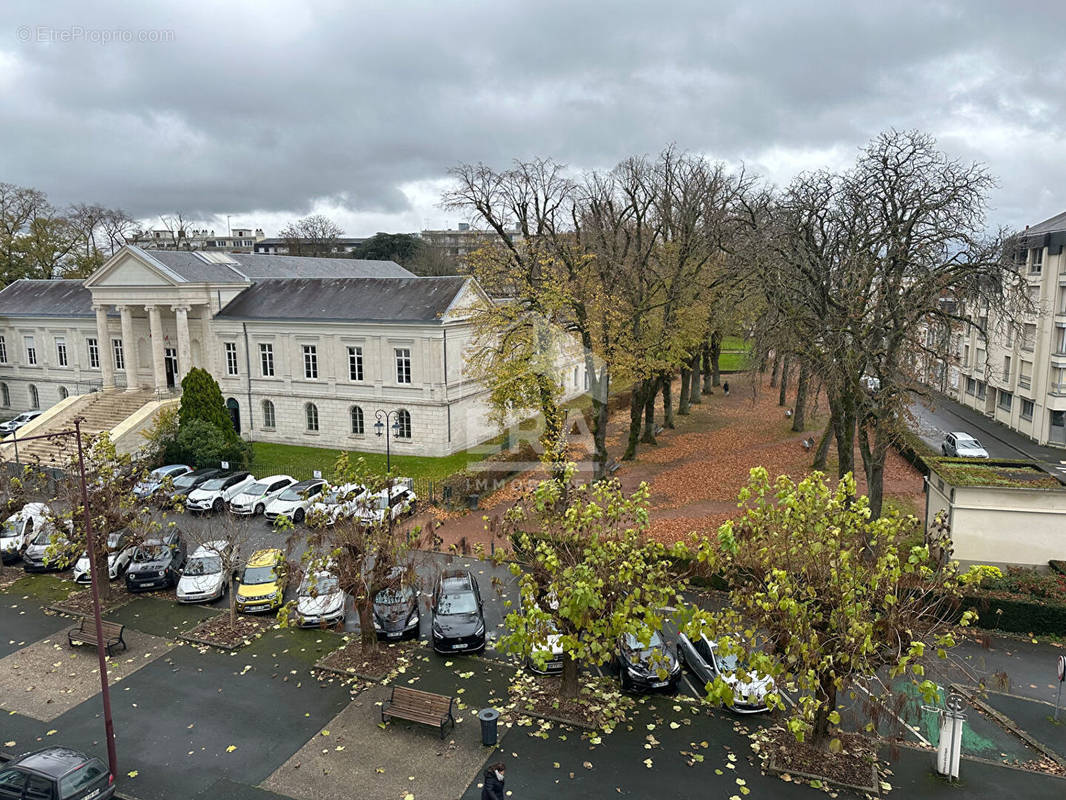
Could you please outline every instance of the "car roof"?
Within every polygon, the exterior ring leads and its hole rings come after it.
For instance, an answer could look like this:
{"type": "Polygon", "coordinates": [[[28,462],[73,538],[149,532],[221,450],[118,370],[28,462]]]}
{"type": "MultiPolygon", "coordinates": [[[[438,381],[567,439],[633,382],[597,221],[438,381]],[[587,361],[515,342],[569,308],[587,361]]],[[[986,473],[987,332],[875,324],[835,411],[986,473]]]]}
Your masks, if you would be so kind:
{"type": "Polygon", "coordinates": [[[28,754],[20,759],[12,765],[26,768],[58,779],[92,759],[77,750],[66,747],[51,747],[28,754]]]}
{"type": "Polygon", "coordinates": [[[314,486],[323,484],[326,482],[322,479],[311,479],[297,482],[288,488],[293,489],[301,489],[310,488],[314,486]]]}
{"type": "Polygon", "coordinates": [[[256,479],[256,482],[261,483],[271,483],[283,479],[294,481],[295,479],[288,475],[284,474],[278,474],[276,475],[271,475],[256,479]]]}
{"type": "Polygon", "coordinates": [[[955,431],[950,434],[958,439],[976,440],[974,436],[968,433],[961,431],[955,431]]]}
{"type": "Polygon", "coordinates": [[[249,559],[246,565],[250,567],[271,566],[281,559],[282,553],[280,549],[273,548],[269,549],[263,549],[255,551],[249,559]]]}
{"type": "Polygon", "coordinates": [[[217,473],[221,473],[223,471],[218,468],[200,468],[187,474],[194,477],[205,475],[213,475],[217,473]]]}
{"type": "Polygon", "coordinates": [[[191,471],[191,469],[188,465],[182,464],[172,464],[159,467],[151,472],[158,474],[168,474],[171,472],[182,470],[191,471]]]}
{"type": "Polygon", "coordinates": [[[212,542],[207,542],[197,547],[191,556],[195,558],[213,555],[217,555],[221,552],[225,552],[228,544],[224,541],[216,541],[212,542]]]}
{"type": "Polygon", "coordinates": [[[445,570],[441,576],[440,583],[442,591],[446,588],[455,591],[472,591],[474,582],[472,576],[468,570],[445,570]]]}

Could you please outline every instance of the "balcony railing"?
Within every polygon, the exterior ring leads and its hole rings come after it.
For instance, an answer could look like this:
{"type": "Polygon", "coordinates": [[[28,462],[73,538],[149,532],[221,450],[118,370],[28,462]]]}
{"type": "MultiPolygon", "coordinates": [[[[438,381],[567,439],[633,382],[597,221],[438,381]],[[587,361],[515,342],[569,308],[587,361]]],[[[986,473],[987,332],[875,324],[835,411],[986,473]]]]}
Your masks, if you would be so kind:
{"type": "Polygon", "coordinates": [[[1049,389],[1048,390],[1050,394],[1058,396],[1066,396],[1066,383],[1062,383],[1054,384],[1055,383],[1049,385],[1049,389]]]}
{"type": "Polygon", "coordinates": [[[1019,388],[1027,390],[1031,388],[1031,378],[1022,376],[1023,377],[1019,377],[1018,384],[1019,388]]]}

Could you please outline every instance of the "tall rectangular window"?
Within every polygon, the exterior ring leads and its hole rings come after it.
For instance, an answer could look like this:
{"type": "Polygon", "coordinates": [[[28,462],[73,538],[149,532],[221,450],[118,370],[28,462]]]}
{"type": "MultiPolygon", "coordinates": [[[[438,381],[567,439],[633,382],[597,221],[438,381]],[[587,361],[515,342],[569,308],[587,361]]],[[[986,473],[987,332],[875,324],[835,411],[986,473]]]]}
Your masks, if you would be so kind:
{"type": "Polygon", "coordinates": [[[125,370],[123,342],[121,338],[112,339],[112,345],[114,360],[114,366],[116,370],[125,370]]]}
{"type": "Polygon", "coordinates": [[[34,339],[32,336],[25,336],[24,340],[26,355],[26,360],[27,364],[32,366],[38,363],[34,339]]]}
{"type": "Polygon", "coordinates": [[[317,349],[315,345],[303,345],[303,351],[304,373],[306,379],[318,379],[317,349]]]}
{"type": "Polygon", "coordinates": [[[411,369],[411,352],[409,348],[395,348],[396,370],[396,377],[397,383],[404,384],[409,384],[412,382],[411,369]]]}
{"type": "Polygon", "coordinates": [[[1029,351],[1033,351],[1035,347],[1037,328],[1036,324],[1025,324],[1023,330],[1023,338],[1021,346],[1023,350],[1029,351]]]}
{"type": "Polygon", "coordinates": [[[1030,250],[1029,273],[1033,275],[1038,275],[1042,273],[1042,264],[1043,248],[1034,248],[1030,250]]]}
{"type": "Polygon", "coordinates": [[[57,355],[57,365],[61,367],[68,367],[68,354],[65,339],[58,336],[55,340],[56,351],[57,355]]]}
{"type": "Polygon", "coordinates": [[[6,363],[8,362],[5,337],[2,335],[0,335],[0,363],[6,363]]]}
{"type": "Polygon", "coordinates": [[[1033,401],[1026,399],[1022,399],[1021,410],[1020,414],[1022,419],[1028,420],[1032,420],[1034,412],[1035,405],[1033,401]]]}
{"type": "Polygon", "coordinates": [[[86,338],[87,347],[88,361],[90,369],[100,369],[100,364],[98,343],[96,338],[86,338]]]}
{"type": "Polygon", "coordinates": [[[275,374],[273,348],[271,343],[260,343],[259,348],[261,367],[261,372],[263,377],[273,377],[275,374]]]}
{"type": "Polygon", "coordinates": [[[237,346],[235,342],[225,342],[225,351],[227,375],[232,376],[238,375],[238,365],[237,346]]]}
{"type": "Polygon", "coordinates": [[[1002,379],[1009,382],[1011,374],[1011,356],[1005,356],[1003,363],[1003,370],[1002,379]]]}
{"type": "Polygon", "coordinates": [[[347,348],[348,354],[349,378],[352,381],[364,381],[362,348],[358,346],[350,346],[347,348]]]}

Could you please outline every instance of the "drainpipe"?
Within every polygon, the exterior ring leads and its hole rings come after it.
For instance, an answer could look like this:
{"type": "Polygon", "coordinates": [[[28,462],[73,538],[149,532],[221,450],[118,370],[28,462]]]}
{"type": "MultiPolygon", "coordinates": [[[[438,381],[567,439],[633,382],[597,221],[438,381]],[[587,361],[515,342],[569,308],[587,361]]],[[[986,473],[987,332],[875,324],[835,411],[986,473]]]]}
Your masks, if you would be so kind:
{"type": "Polygon", "coordinates": [[[446,405],[447,423],[447,440],[449,444],[452,438],[451,423],[451,414],[450,401],[448,397],[447,346],[447,330],[445,326],[442,330],[443,334],[442,347],[443,358],[444,396],[446,405]]]}
{"type": "Polygon", "coordinates": [[[248,407],[249,427],[250,433],[254,428],[254,423],[252,403],[251,382],[250,351],[247,328],[247,323],[242,323],[244,339],[246,359],[246,378],[248,407]]]}

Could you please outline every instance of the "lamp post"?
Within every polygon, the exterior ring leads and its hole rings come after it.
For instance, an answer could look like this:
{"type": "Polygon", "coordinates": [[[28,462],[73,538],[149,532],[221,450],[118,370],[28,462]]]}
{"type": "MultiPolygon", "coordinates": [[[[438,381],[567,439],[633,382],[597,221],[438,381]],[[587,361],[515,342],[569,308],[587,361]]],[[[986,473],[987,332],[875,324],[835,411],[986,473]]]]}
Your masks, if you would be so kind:
{"type": "Polygon", "coordinates": [[[386,506],[384,510],[391,540],[392,526],[392,487],[390,429],[392,434],[398,434],[400,429],[399,422],[399,409],[388,412],[378,409],[375,413],[376,422],[375,426],[376,434],[379,438],[384,434],[386,442],[386,453],[387,485],[386,506]],[[391,426],[388,423],[390,416],[394,417],[391,426]]]}

